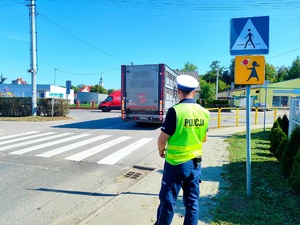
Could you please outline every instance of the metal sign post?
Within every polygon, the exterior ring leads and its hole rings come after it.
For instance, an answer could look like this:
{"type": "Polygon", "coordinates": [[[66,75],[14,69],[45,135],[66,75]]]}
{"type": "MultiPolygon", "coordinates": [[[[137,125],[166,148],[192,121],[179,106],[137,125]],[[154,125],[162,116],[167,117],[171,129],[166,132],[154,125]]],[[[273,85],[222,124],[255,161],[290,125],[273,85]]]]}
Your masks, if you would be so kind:
{"type": "Polygon", "coordinates": [[[251,122],[250,107],[250,85],[247,85],[246,88],[246,153],[247,151],[246,158],[246,164],[247,182],[247,197],[251,197],[251,131],[250,126],[251,122]]]}
{"type": "Polygon", "coordinates": [[[251,197],[251,149],[250,108],[250,93],[251,89],[250,85],[262,85],[265,81],[265,60],[264,56],[254,56],[254,54],[269,54],[269,16],[262,16],[264,17],[259,17],[237,18],[231,19],[230,28],[230,55],[236,55],[235,60],[235,69],[234,80],[236,85],[246,85],[246,162],[247,184],[247,196],[251,197]]]}

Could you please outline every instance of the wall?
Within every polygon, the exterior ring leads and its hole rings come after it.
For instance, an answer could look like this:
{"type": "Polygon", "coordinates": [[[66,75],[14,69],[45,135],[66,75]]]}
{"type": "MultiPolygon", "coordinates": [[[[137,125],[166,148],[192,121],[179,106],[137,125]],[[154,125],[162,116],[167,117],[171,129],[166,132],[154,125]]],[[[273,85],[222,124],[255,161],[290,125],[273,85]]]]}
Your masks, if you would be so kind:
{"type": "Polygon", "coordinates": [[[91,103],[91,101],[95,101],[96,104],[99,104],[100,102],[105,100],[108,95],[106,94],[101,94],[93,92],[77,92],[77,95],[76,100],[80,101],[80,104],[91,103]]]}

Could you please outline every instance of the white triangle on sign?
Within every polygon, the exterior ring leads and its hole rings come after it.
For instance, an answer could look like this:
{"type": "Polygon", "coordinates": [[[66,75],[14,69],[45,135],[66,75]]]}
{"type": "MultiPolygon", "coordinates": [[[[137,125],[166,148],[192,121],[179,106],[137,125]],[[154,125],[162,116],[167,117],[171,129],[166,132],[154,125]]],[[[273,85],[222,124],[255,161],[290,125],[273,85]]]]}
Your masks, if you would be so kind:
{"type": "Polygon", "coordinates": [[[243,29],[232,48],[232,50],[247,50],[252,49],[250,50],[257,49],[268,49],[268,48],[250,19],[249,18],[243,29]]]}

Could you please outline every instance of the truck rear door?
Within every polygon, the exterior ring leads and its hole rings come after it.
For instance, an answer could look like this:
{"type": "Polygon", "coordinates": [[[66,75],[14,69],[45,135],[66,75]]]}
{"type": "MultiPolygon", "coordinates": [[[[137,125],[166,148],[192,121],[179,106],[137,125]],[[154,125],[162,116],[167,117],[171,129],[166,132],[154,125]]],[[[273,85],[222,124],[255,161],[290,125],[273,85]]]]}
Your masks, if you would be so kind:
{"type": "Polygon", "coordinates": [[[134,65],[126,66],[126,69],[124,79],[125,92],[122,93],[125,95],[125,109],[127,113],[127,118],[134,118],[134,120],[147,120],[158,112],[159,108],[159,89],[158,91],[159,83],[159,66],[154,64],[149,65],[134,65]]]}

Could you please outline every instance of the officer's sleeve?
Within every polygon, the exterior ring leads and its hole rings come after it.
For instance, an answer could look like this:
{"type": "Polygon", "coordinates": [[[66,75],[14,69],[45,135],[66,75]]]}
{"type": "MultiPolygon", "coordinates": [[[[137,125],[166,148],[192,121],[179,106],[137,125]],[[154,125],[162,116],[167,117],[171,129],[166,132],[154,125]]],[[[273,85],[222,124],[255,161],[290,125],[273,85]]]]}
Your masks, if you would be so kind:
{"type": "Polygon", "coordinates": [[[161,131],[162,131],[167,134],[171,136],[172,135],[175,133],[176,125],[176,113],[174,108],[173,107],[169,109],[166,116],[165,120],[162,127],[161,126],[161,131]]]}

